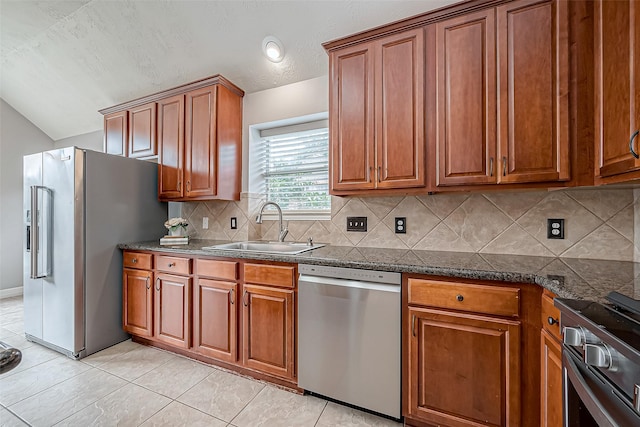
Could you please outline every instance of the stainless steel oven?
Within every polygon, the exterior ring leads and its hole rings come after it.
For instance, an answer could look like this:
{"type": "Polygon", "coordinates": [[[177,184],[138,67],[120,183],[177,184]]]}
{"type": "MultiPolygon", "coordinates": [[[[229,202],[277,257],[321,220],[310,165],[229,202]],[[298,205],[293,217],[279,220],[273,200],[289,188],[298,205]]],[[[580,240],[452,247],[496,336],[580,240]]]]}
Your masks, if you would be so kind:
{"type": "Polygon", "coordinates": [[[610,295],[611,304],[601,304],[589,301],[556,299],[555,304],[561,311],[561,325],[564,335],[562,363],[563,367],[563,426],[568,427],[625,427],[640,426],[640,314],[633,311],[638,308],[638,301],[616,294],[610,295]]]}

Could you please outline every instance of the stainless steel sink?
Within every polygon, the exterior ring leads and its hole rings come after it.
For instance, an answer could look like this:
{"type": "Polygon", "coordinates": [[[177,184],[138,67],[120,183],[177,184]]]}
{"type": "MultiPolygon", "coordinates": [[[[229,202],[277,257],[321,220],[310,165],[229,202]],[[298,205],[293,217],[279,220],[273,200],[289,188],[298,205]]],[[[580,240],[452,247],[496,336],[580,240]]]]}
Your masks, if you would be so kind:
{"type": "Polygon", "coordinates": [[[248,241],[244,242],[235,242],[224,244],[210,246],[201,248],[204,250],[222,250],[243,251],[278,254],[289,254],[293,255],[298,254],[325,246],[325,244],[316,244],[310,245],[306,243],[288,242],[275,242],[253,241],[248,241]]]}

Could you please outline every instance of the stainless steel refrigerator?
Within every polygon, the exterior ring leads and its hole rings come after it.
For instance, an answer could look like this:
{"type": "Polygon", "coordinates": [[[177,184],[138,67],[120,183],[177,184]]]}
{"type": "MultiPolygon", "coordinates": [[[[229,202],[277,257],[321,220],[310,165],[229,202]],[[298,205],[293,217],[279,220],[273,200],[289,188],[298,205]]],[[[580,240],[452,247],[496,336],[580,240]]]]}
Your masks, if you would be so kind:
{"type": "Polygon", "coordinates": [[[81,358],[127,339],[128,335],[122,329],[122,255],[117,243],[157,239],[164,234],[163,224],[167,217],[167,205],[157,200],[157,164],[70,147],[24,156],[23,218],[24,222],[24,328],[27,339],[44,345],[73,358],[81,358]]]}

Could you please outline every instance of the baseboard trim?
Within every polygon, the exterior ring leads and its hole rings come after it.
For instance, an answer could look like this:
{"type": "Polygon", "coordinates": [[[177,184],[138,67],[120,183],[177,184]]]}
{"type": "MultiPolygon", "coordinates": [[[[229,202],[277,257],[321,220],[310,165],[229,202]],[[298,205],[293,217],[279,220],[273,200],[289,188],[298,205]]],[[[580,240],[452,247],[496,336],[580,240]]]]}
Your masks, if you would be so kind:
{"type": "Polygon", "coordinates": [[[0,289],[0,299],[3,299],[23,295],[23,287],[21,286],[17,287],[5,289],[0,289]]]}

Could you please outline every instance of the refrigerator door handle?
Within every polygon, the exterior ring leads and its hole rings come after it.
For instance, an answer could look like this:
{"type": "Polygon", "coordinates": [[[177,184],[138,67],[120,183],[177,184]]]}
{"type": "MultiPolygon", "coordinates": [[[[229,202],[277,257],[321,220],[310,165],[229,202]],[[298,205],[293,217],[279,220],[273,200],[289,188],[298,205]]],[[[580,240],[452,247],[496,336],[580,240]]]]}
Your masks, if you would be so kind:
{"type": "MultiPolygon", "coordinates": [[[[30,270],[30,277],[33,279],[37,279],[49,276],[48,248],[43,248],[47,250],[45,254],[43,255],[47,257],[44,273],[40,275],[39,254],[41,252],[40,243],[40,238],[39,234],[40,228],[39,222],[41,221],[45,232],[49,232],[48,227],[50,227],[49,220],[49,215],[41,212],[39,204],[38,194],[40,190],[50,191],[46,187],[40,186],[30,186],[31,204],[31,221],[29,243],[31,263],[30,270]]],[[[49,207],[52,205],[49,202],[49,207]]]]}
{"type": "Polygon", "coordinates": [[[33,280],[39,278],[38,273],[38,221],[39,217],[38,200],[38,186],[30,186],[31,204],[31,219],[32,223],[30,229],[30,247],[31,251],[30,253],[31,259],[30,272],[30,276],[33,280]]]}

